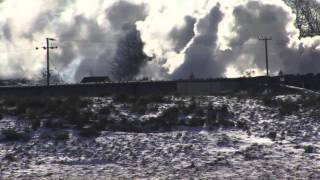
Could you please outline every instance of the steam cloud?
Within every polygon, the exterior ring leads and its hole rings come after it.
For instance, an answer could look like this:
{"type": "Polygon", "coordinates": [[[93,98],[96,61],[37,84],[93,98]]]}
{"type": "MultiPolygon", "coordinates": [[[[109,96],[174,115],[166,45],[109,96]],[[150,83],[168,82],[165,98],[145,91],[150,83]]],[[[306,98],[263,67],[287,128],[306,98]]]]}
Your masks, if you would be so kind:
{"type": "Polygon", "coordinates": [[[108,1],[94,0],[90,1],[82,0],[69,1],[59,0],[35,0],[29,1],[9,0],[0,2],[0,78],[37,78],[45,65],[45,51],[35,51],[34,46],[44,46],[43,40],[47,37],[52,37],[58,39],[51,45],[57,45],[60,49],[51,51],[51,60],[52,66],[66,81],[77,82],[84,76],[91,75],[106,75],[114,79],[130,80],[146,76],[153,79],[173,79],[188,78],[191,73],[199,78],[226,77],[242,76],[247,70],[254,71],[256,76],[264,74],[265,62],[264,57],[264,43],[258,40],[259,36],[272,37],[273,41],[269,41],[270,59],[270,70],[273,75],[281,70],[285,73],[318,73],[320,50],[320,37],[307,38],[299,39],[299,32],[295,26],[295,16],[290,8],[281,1],[277,0],[264,1],[260,0],[237,0],[231,1],[209,0],[191,0],[179,1],[165,0],[160,2],[144,0],[119,0],[108,1]]]}
{"type": "Polygon", "coordinates": [[[218,24],[222,18],[222,14],[219,9],[219,6],[215,6],[210,12],[210,13],[203,18],[198,21],[197,28],[198,34],[193,40],[192,44],[188,48],[185,53],[186,55],[184,63],[173,73],[173,78],[185,77],[189,76],[185,73],[190,73],[198,77],[210,77],[219,76],[222,70],[219,63],[216,60],[214,56],[213,51],[216,47],[218,24]]]}

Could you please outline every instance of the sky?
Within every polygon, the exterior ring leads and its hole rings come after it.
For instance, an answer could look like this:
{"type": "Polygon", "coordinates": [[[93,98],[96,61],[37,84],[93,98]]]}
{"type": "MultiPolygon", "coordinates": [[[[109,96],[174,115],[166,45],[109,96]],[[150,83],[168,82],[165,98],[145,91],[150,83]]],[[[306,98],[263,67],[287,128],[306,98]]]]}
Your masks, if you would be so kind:
{"type": "Polygon", "coordinates": [[[42,49],[36,50],[35,47],[45,47],[45,38],[49,37],[57,40],[50,45],[59,47],[50,51],[51,70],[62,77],[66,82],[78,82],[85,76],[108,76],[115,80],[129,80],[147,77],[154,80],[181,79],[187,78],[192,74],[198,78],[233,77],[239,77],[249,73],[253,76],[265,75],[265,54],[264,43],[258,40],[259,37],[273,37],[269,43],[270,65],[270,73],[275,76],[280,70],[287,74],[318,73],[320,62],[320,37],[305,38],[299,39],[299,31],[295,26],[295,15],[287,5],[279,0],[236,0],[230,1],[210,0],[107,0],[2,0],[0,6],[0,78],[20,78],[39,79],[46,65],[46,51],[42,49]]]}

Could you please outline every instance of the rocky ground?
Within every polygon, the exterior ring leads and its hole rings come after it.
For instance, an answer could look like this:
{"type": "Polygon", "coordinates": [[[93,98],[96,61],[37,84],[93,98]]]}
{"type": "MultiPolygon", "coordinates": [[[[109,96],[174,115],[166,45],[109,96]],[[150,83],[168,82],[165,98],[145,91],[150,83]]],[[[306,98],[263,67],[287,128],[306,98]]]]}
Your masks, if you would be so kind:
{"type": "Polygon", "coordinates": [[[2,100],[0,127],[0,170],[2,179],[104,179],[108,178],[167,179],[203,178],[216,179],[320,179],[320,135],[318,130],[320,123],[320,99],[315,96],[300,94],[292,95],[238,96],[159,97],[137,98],[121,96],[115,97],[86,98],[66,100],[54,99],[47,101],[38,100],[31,103],[30,100],[2,100]]]}

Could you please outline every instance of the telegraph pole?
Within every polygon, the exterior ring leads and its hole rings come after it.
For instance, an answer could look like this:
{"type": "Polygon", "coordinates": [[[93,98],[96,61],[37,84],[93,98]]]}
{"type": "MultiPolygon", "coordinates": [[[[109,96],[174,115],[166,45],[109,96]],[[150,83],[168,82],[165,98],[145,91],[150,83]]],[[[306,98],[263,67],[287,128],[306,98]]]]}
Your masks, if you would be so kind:
{"type": "MultiPolygon", "coordinates": [[[[55,46],[56,47],[50,46],[50,41],[55,41],[55,39],[51,38],[46,38],[46,46],[42,47],[43,49],[47,51],[46,62],[47,60],[47,85],[49,88],[50,84],[50,57],[49,52],[50,54],[50,49],[56,49],[59,47],[55,46]]],[[[40,47],[36,47],[36,50],[40,49],[38,48],[40,47]]]]}
{"type": "Polygon", "coordinates": [[[265,49],[266,63],[266,74],[268,78],[269,76],[269,66],[268,51],[268,41],[272,40],[272,38],[271,37],[267,38],[263,38],[261,37],[258,39],[265,42],[265,49]]]}

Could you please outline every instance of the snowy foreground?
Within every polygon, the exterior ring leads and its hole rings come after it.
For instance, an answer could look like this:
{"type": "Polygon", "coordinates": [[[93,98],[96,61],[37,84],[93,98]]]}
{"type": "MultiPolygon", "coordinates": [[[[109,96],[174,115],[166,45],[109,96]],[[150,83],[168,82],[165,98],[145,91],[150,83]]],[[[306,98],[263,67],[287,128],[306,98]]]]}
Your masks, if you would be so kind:
{"type": "MultiPolygon", "coordinates": [[[[96,135],[83,137],[79,129],[72,124],[61,126],[46,126],[45,122],[50,120],[53,116],[48,115],[30,114],[33,109],[28,108],[17,116],[14,112],[18,108],[12,103],[3,103],[5,113],[0,123],[0,176],[4,179],[108,179],[112,178],[161,179],[178,179],[193,178],[218,179],[320,179],[320,135],[319,131],[320,119],[320,100],[306,95],[279,95],[264,99],[260,97],[211,96],[191,97],[165,97],[165,101],[144,103],[146,109],[133,107],[142,104],[129,102],[116,102],[112,97],[94,98],[86,98],[87,104],[81,106],[82,111],[89,111],[96,115],[87,118],[92,119],[111,119],[116,123],[131,122],[130,128],[126,127],[124,131],[111,129],[111,125],[102,128],[96,135]],[[178,117],[166,116],[177,118],[180,123],[172,124],[161,127],[155,126],[148,120],[161,116],[163,112],[172,107],[191,107],[183,113],[179,112],[178,117]],[[19,132],[28,130],[29,134],[28,138],[8,138],[4,132],[9,129],[13,129],[19,132]],[[210,118],[208,107],[216,109],[222,106],[227,107],[228,113],[221,118],[218,112],[210,118]],[[39,126],[32,124],[32,117],[41,119],[39,126]],[[182,123],[196,118],[204,123],[182,123]],[[101,110],[109,106],[109,110],[101,110]],[[290,105],[291,102],[299,106],[290,105]],[[133,124],[138,127],[132,128],[133,124]]],[[[55,121],[61,123],[65,120],[55,117],[55,121]]]]}

